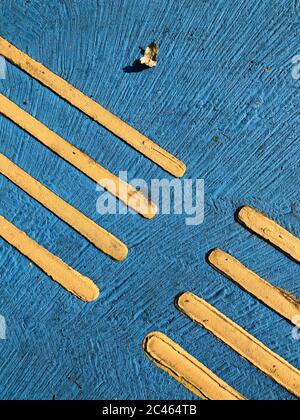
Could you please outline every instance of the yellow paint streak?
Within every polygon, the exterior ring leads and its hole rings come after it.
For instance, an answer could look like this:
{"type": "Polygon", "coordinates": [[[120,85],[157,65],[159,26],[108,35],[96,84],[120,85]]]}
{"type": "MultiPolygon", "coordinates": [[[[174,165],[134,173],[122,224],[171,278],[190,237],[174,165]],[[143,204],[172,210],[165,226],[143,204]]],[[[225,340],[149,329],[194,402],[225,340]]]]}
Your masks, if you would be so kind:
{"type": "Polygon", "coordinates": [[[216,249],[210,253],[208,260],[211,265],[231,280],[232,280],[249,293],[292,323],[295,321],[295,316],[300,315],[300,302],[287,293],[275,287],[244,266],[237,260],[228,254],[220,250],[216,249]]]}
{"type": "Polygon", "coordinates": [[[157,208],[154,203],[149,202],[147,198],[131,186],[101,166],[84,153],[69,143],[15,104],[0,93],[0,112],[34,137],[47,147],[104,188],[138,213],[149,219],[153,218],[157,212],[157,208]]]}
{"type": "Polygon", "coordinates": [[[111,234],[99,226],[76,209],[48,189],[16,165],[6,157],[0,153],[0,173],[5,176],[16,185],[73,228],[91,242],[99,249],[105,253],[119,261],[123,261],[126,257],[128,253],[128,249],[124,244],[111,234]]]}
{"type": "Polygon", "coordinates": [[[90,279],[82,275],[70,267],[57,257],[52,254],[33,240],[2,216],[0,216],[0,236],[24,255],[28,258],[47,274],[51,278],[71,293],[84,301],[89,302],[93,301],[99,297],[99,289],[90,279]]]}
{"type": "Polygon", "coordinates": [[[245,206],[238,213],[238,220],[249,229],[273,245],[281,250],[290,257],[300,263],[300,239],[296,237],[275,222],[260,212],[253,208],[245,206]]]}
{"type": "Polygon", "coordinates": [[[246,399],[224,382],[178,345],[162,333],[157,332],[153,332],[146,336],[143,345],[144,351],[148,358],[157,366],[168,373],[192,392],[201,398],[207,400],[242,400],[246,399]]]}
{"type": "Polygon", "coordinates": [[[0,54],[51,90],[78,109],[100,124],[158,165],[171,174],[177,177],[183,176],[186,170],[186,166],[176,158],[113,114],[104,108],[60,77],[56,75],[44,66],[31,58],[4,39],[0,37],[0,54]]]}
{"type": "Polygon", "coordinates": [[[178,308],[186,315],[212,333],[219,339],[260,370],[290,392],[299,398],[300,396],[300,372],[286,361],[268,348],[263,344],[247,332],[205,301],[196,296],[190,292],[186,292],[179,297],[177,301],[178,308]]]}

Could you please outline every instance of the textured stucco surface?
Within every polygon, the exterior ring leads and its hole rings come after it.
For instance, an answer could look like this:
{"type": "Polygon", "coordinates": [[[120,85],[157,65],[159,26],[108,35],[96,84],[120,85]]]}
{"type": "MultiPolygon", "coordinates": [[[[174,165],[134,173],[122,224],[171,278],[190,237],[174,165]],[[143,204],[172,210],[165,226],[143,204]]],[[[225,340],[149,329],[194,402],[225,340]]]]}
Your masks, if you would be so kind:
{"type": "MultiPolygon", "coordinates": [[[[5,179],[0,176],[0,212],[79,271],[95,280],[102,290],[100,300],[92,304],[85,304],[75,299],[52,282],[9,245],[0,240],[0,312],[7,320],[7,341],[0,341],[0,398],[63,399],[188,399],[194,396],[156,367],[142,354],[141,343],[146,333],[156,329],[166,333],[232,386],[249,398],[292,399],[291,395],[252,367],[203,330],[178,313],[173,304],[174,297],[181,291],[190,290],[206,299],[300,369],[300,342],[293,341],[289,324],[210,268],[205,261],[206,252],[217,246],[231,253],[272,283],[286,289],[300,297],[300,267],[238,225],[234,219],[234,212],[240,205],[251,204],[266,212],[300,237],[299,176],[300,81],[293,80],[291,58],[300,53],[299,34],[300,2],[296,0],[255,0],[247,2],[236,0],[1,0],[1,34],[9,40],[175,154],[188,165],[187,177],[204,178],[206,185],[205,222],[199,227],[185,227],[184,216],[161,217],[149,222],[137,216],[98,216],[95,209],[98,194],[93,183],[6,119],[0,116],[0,150],[32,175],[126,242],[131,250],[126,263],[116,263],[96,250],[76,233],[5,179]],[[139,56],[139,47],[143,47],[155,39],[161,46],[159,67],[154,71],[127,74],[122,71],[139,56]]],[[[128,169],[130,177],[158,178],[167,177],[164,172],[13,66],[8,64],[8,80],[0,81],[1,91],[48,126],[115,172],[128,169]]]]}

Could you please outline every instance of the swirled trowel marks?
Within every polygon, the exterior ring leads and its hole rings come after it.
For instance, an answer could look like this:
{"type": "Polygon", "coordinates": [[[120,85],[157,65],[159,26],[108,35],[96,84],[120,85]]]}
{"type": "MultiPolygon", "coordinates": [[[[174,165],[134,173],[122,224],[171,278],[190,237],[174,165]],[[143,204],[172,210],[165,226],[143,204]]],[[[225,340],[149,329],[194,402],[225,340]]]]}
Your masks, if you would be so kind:
{"type": "Polygon", "coordinates": [[[147,356],[154,364],[168,373],[192,392],[198,396],[206,400],[245,400],[245,398],[219,378],[193,357],[165,335],[159,332],[152,332],[146,336],[143,345],[144,352],[147,356]]]}
{"type": "Polygon", "coordinates": [[[0,216],[0,236],[24,255],[28,258],[47,274],[47,275],[64,288],[71,293],[84,301],[89,302],[96,300],[99,295],[99,290],[92,280],[82,275],[70,267],[60,259],[48,251],[33,240],[2,216],[0,216]]]}

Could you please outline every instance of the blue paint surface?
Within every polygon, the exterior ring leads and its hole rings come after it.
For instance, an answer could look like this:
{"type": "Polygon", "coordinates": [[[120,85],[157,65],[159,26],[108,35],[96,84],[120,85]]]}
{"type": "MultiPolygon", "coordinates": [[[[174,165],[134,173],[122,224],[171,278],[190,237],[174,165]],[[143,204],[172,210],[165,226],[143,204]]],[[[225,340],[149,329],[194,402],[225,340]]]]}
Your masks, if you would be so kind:
{"type": "MultiPolygon", "coordinates": [[[[292,57],[300,53],[299,34],[300,1],[296,0],[258,0],[247,2],[236,0],[26,0],[1,0],[1,34],[9,40],[183,160],[188,166],[187,178],[204,178],[206,185],[205,221],[200,227],[186,227],[184,216],[159,217],[149,222],[137,216],[101,216],[96,213],[96,201],[99,195],[92,182],[3,117],[0,117],[0,150],[32,175],[128,244],[130,252],[127,262],[118,264],[99,252],[79,235],[4,178],[0,176],[0,212],[39,242],[79,271],[95,280],[102,290],[100,300],[92,304],[84,304],[69,295],[4,241],[0,240],[0,314],[6,317],[7,341],[0,341],[0,399],[131,399],[190,399],[194,396],[166,374],[155,367],[144,355],[141,348],[143,337],[152,330],[162,330],[249,399],[293,399],[290,394],[267,378],[206,332],[178,313],[173,304],[175,295],[188,289],[206,299],[294,365],[300,369],[300,343],[293,340],[291,334],[292,326],[210,268],[205,261],[205,254],[216,246],[230,252],[266,279],[300,297],[300,267],[238,225],[233,214],[240,205],[251,204],[266,212],[300,237],[299,187],[300,171],[299,158],[300,82],[292,79],[292,57]],[[128,74],[122,71],[139,56],[139,49],[154,40],[160,44],[159,66],[153,71],[128,74]]],[[[115,173],[128,169],[130,177],[163,178],[165,173],[125,144],[13,66],[8,63],[8,79],[0,82],[1,91],[23,108],[115,173]]]]}

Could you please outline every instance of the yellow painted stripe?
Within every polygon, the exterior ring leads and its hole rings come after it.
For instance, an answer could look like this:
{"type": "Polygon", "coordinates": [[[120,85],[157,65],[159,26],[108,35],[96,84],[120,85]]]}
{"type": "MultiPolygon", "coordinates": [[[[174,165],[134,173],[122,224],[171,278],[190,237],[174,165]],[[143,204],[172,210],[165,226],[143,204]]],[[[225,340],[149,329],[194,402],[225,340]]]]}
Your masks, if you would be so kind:
{"type": "Polygon", "coordinates": [[[28,258],[47,274],[51,278],[71,293],[86,302],[90,302],[98,298],[99,294],[99,289],[90,279],[82,275],[70,267],[57,257],[52,254],[33,240],[2,216],[0,216],[0,236],[24,255],[28,258]]]}
{"type": "Polygon", "coordinates": [[[300,313],[300,302],[286,292],[275,287],[244,266],[237,260],[228,254],[218,249],[212,251],[208,257],[209,263],[228,278],[236,283],[245,290],[259,300],[292,323],[295,323],[295,319],[300,313]]]}
{"type": "Polygon", "coordinates": [[[186,292],[179,297],[177,301],[178,308],[186,315],[212,333],[219,339],[251,363],[257,368],[300,399],[300,372],[286,361],[268,348],[263,344],[208,303],[190,292],[186,292]]]}
{"type": "Polygon", "coordinates": [[[165,335],[158,332],[153,332],[146,336],[143,345],[144,351],[148,358],[155,363],[155,365],[167,372],[179,382],[196,395],[206,400],[242,400],[246,399],[224,382],[197,360],[165,335]]]}
{"type": "Polygon", "coordinates": [[[0,112],[34,137],[47,147],[104,188],[122,201],[128,206],[145,217],[150,219],[154,217],[157,211],[155,204],[150,202],[147,197],[119,178],[111,173],[78,149],[59,136],[7,98],[0,93],[0,112]]]}
{"type": "Polygon", "coordinates": [[[4,39],[0,37],[0,54],[51,90],[78,109],[97,122],[158,165],[171,174],[177,177],[183,176],[186,170],[186,166],[182,162],[133,128],[74,87],[66,81],[52,72],[44,66],[31,58],[4,39]]]}
{"type": "Polygon", "coordinates": [[[2,154],[0,152],[0,173],[6,177],[16,185],[69,225],[93,244],[99,249],[110,256],[119,261],[124,260],[128,254],[128,250],[126,246],[109,232],[99,226],[79,211],[51,191],[32,177],[2,154]]]}
{"type": "Polygon", "coordinates": [[[245,206],[238,213],[238,219],[242,224],[268,242],[273,245],[298,262],[300,262],[300,239],[296,237],[278,224],[260,212],[253,208],[245,206]]]}

